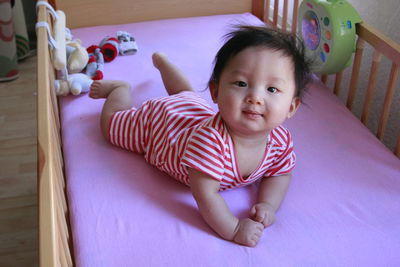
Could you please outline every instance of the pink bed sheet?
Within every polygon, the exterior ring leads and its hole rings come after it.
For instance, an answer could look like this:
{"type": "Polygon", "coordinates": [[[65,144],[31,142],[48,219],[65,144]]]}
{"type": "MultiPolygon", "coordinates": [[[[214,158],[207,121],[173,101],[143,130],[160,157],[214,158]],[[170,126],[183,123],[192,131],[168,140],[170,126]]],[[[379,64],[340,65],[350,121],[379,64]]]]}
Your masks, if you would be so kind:
{"type": "MultiPolygon", "coordinates": [[[[298,159],[292,183],[274,225],[266,229],[260,243],[254,248],[245,247],[220,239],[200,217],[189,189],[146,163],[142,156],[114,147],[102,138],[99,127],[99,115],[104,100],[92,100],[86,95],[61,97],[62,128],[67,186],[75,260],[77,266],[217,266],[400,266],[400,161],[377,140],[319,81],[315,80],[310,86],[300,110],[286,125],[292,132],[298,159]]],[[[115,36],[117,30],[124,30],[133,34],[139,45],[138,54],[130,56],[119,56],[112,62],[104,65],[105,79],[122,79],[131,83],[135,106],[145,100],[166,94],[158,73],[151,64],[151,56],[154,51],[163,51],[180,67],[185,71],[196,89],[211,103],[206,87],[215,53],[222,43],[222,36],[236,23],[260,24],[259,20],[250,14],[226,15],[75,29],[72,34],[82,40],[85,47],[97,43],[106,35],[115,36]]],[[[256,196],[257,184],[221,193],[234,213],[245,217],[256,196]]]]}

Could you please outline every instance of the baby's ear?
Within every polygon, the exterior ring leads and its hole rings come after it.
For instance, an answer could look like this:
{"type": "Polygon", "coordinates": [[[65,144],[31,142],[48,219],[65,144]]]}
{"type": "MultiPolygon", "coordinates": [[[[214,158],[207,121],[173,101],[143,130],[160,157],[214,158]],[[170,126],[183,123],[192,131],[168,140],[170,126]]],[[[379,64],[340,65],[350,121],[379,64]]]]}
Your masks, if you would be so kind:
{"type": "Polygon", "coordinates": [[[292,101],[288,115],[288,118],[290,118],[295,114],[301,103],[301,99],[298,97],[294,97],[292,101]]]}
{"type": "Polygon", "coordinates": [[[218,92],[218,87],[215,81],[210,81],[209,84],[210,93],[213,101],[215,103],[217,102],[218,92]]]}

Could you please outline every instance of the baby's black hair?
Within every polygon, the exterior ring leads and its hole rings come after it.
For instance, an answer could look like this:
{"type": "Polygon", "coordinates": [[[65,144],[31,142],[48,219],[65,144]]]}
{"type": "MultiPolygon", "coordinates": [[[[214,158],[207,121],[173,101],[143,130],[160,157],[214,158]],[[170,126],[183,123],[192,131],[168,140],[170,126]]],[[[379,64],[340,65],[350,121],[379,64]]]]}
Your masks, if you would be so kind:
{"type": "Polygon", "coordinates": [[[265,27],[259,26],[236,26],[236,29],[225,36],[228,40],[220,49],[217,54],[214,61],[214,68],[209,82],[218,83],[225,67],[229,61],[236,55],[245,49],[251,47],[262,46],[273,50],[282,52],[283,55],[290,58],[294,67],[294,74],[296,90],[295,95],[301,99],[304,89],[309,81],[310,73],[310,63],[306,60],[304,44],[296,35],[265,27]]]}

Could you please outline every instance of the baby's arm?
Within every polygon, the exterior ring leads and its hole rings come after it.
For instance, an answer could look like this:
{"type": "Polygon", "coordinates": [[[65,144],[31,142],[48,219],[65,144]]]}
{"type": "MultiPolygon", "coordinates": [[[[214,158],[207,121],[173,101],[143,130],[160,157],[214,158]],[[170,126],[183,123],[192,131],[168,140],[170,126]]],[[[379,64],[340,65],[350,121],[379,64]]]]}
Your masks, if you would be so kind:
{"type": "Polygon", "coordinates": [[[202,216],[212,229],[218,233],[223,238],[227,240],[232,240],[237,243],[248,246],[255,246],[262,234],[264,228],[262,224],[248,218],[240,220],[232,214],[223,198],[219,194],[220,183],[203,173],[193,169],[189,169],[189,176],[192,192],[202,216]]]}
{"type": "Polygon", "coordinates": [[[284,198],[291,180],[291,174],[287,174],[279,176],[269,177],[263,178],[260,184],[259,190],[258,203],[253,206],[250,211],[250,216],[256,221],[262,223],[266,228],[273,223],[275,219],[275,214],[280,205],[284,198]]]}

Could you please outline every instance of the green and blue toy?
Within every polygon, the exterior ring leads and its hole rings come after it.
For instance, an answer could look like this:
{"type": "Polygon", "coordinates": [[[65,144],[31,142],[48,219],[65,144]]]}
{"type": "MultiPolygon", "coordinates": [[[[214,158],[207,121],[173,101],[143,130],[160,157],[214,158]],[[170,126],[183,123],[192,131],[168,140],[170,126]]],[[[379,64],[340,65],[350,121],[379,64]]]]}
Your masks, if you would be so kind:
{"type": "Polygon", "coordinates": [[[326,74],[330,74],[338,72],[345,68],[351,61],[352,54],[355,50],[356,36],[356,24],[362,21],[360,16],[350,3],[345,0],[304,0],[299,7],[299,14],[298,21],[300,38],[305,42],[306,54],[312,61],[312,71],[316,73],[326,74]]]}

